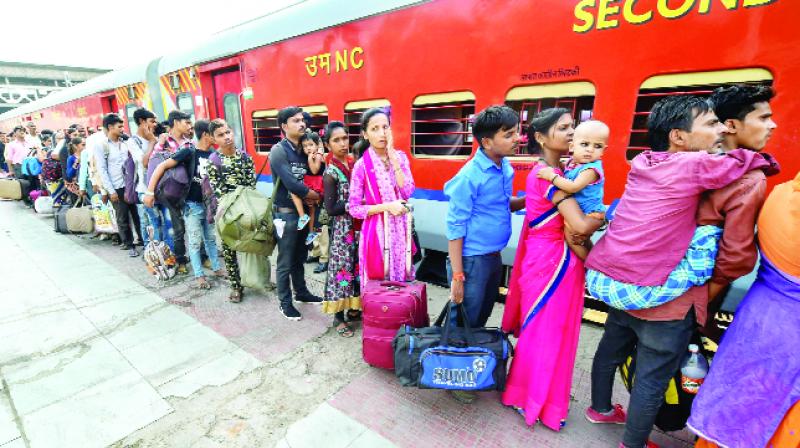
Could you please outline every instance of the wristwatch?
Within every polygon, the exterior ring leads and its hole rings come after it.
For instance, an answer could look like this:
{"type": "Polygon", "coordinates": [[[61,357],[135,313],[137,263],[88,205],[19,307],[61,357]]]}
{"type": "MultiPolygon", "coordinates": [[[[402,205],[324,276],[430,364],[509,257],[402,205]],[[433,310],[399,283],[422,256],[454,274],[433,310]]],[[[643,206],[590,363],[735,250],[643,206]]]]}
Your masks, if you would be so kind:
{"type": "Polygon", "coordinates": [[[154,196],[154,192],[150,191],[146,191],[144,194],[144,196],[154,196]]]}

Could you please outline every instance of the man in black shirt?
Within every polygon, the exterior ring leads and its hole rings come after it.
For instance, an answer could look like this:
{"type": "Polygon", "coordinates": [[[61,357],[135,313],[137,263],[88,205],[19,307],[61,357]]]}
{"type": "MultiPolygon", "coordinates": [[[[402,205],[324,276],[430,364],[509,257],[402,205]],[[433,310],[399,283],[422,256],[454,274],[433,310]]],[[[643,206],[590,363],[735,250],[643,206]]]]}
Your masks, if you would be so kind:
{"type": "MultiPolygon", "coordinates": [[[[183,218],[187,243],[187,251],[197,283],[199,289],[210,289],[212,285],[206,280],[201,257],[201,249],[203,245],[211,263],[211,267],[216,277],[225,277],[225,272],[220,265],[214,227],[206,221],[206,208],[203,200],[202,187],[202,179],[205,175],[210,156],[213,152],[212,148],[213,138],[209,131],[209,120],[198,120],[193,127],[197,140],[197,146],[185,146],[175,152],[170,159],[164,161],[156,168],[150,181],[150,189],[157,185],[164,172],[179,165],[183,165],[192,178],[183,210],[183,218]]],[[[150,206],[154,200],[154,196],[145,196],[145,205],[150,206]]]]}
{"type": "Polygon", "coordinates": [[[307,157],[299,144],[299,139],[305,132],[307,126],[305,122],[302,109],[291,105],[278,112],[278,123],[285,138],[271,148],[269,160],[274,181],[281,180],[275,196],[273,218],[285,221],[283,233],[278,240],[277,275],[277,289],[281,312],[288,320],[300,320],[301,315],[292,302],[292,285],[298,302],[319,303],[322,299],[309,291],[305,283],[304,262],[307,250],[305,244],[308,228],[298,229],[298,213],[292,202],[290,192],[307,201],[319,201],[320,195],[309,188],[301,181],[308,169],[307,157]]]}
{"type": "MultiPolygon", "coordinates": [[[[183,149],[190,149],[194,152],[194,144],[184,136],[192,129],[191,118],[188,114],[178,111],[171,111],[167,117],[170,124],[170,133],[155,145],[154,152],[167,151],[174,154],[183,149]]],[[[167,201],[158,201],[167,208],[172,222],[175,253],[178,265],[177,270],[178,274],[184,274],[188,273],[187,264],[185,237],[185,223],[183,215],[184,203],[174,204],[167,201]]],[[[159,165],[150,178],[148,188],[144,195],[142,200],[145,206],[152,208],[155,201],[155,189],[164,172],[170,168],[177,166],[177,162],[170,160],[166,160],[159,165]]],[[[194,157],[185,159],[183,163],[194,163],[194,157]]],[[[189,165],[187,173],[192,173],[195,169],[189,165]]]]}

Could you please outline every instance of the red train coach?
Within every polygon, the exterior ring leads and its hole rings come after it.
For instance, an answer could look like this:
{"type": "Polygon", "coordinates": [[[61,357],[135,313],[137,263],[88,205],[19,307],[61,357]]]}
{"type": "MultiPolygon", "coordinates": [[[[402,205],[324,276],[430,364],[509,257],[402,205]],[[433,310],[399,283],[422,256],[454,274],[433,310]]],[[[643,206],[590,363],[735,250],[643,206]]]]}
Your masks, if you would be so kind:
{"type": "MultiPolygon", "coordinates": [[[[238,65],[242,89],[251,93],[241,102],[242,130],[247,148],[259,160],[279,138],[275,116],[279,108],[291,104],[303,106],[315,115],[317,126],[334,119],[348,122],[355,136],[360,112],[373,105],[390,105],[397,146],[408,152],[418,190],[414,196],[423,246],[442,251],[447,247],[443,236],[446,202],[441,189],[477,148],[469,134],[469,116],[491,104],[506,103],[519,110],[523,123],[540,109],[557,105],[572,108],[578,121],[593,117],[609,123],[613,134],[604,160],[608,177],[606,200],[621,195],[630,158],[643,149],[647,111],[660,96],[678,91],[706,94],[719,85],[740,82],[772,83],[781,93],[772,104],[781,127],[768,149],[783,162],[784,174],[772,180],[781,182],[800,169],[798,158],[791,153],[798,139],[788,120],[799,110],[788,89],[797,82],[798,55],[792,50],[798,38],[790,25],[790,18],[800,16],[800,3],[784,1],[732,0],[697,0],[644,2],[543,0],[507,2],[440,0],[415,5],[241,52],[225,62],[228,71],[238,65]]],[[[521,190],[533,159],[522,153],[512,161],[518,172],[514,190],[521,190]]],[[[509,265],[517,241],[515,236],[503,259],[509,265]]],[[[218,100],[209,99],[213,116],[228,116],[212,106],[218,100]]],[[[521,225],[521,217],[516,217],[515,230],[521,225]]],[[[218,61],[212,68],[223,69],[218,61]]],[[[333,15],[339,6],[331,5],[333,15]]]]}

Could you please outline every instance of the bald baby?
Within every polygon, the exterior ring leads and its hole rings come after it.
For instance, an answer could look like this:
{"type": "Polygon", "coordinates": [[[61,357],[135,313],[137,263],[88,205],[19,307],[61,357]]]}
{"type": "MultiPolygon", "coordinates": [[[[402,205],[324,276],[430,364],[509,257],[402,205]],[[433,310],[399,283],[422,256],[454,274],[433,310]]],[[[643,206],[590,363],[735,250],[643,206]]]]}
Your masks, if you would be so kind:
{"type": "Polygon", "coordinates": [[[598,120],[591,120],[581,123],[576,127],[571,145],[572,159],[574,163],[579,164],[589,163],[600,159],[606,147],[610,133],[609,127],[604,123],[598,120]]]}

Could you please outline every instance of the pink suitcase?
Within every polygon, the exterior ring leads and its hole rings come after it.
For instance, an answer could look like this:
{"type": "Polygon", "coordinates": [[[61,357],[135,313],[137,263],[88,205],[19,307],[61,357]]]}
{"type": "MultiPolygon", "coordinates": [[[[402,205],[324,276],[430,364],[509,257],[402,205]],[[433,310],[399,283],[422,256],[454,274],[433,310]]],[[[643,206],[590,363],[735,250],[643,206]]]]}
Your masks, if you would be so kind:
{"type": "Polygon", "coordinates": [[[417,328],[428,327],[430,323],[427,311],[427,301],[426,284],[419,282],[405,283],[374,280],[369,282],[362,292],[363,321],[362,352],[364,361],[373,366],[388,369],[394,369],[392,341],[401,326],[407,324],[417,328]]]}

